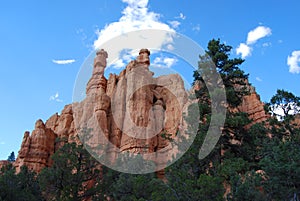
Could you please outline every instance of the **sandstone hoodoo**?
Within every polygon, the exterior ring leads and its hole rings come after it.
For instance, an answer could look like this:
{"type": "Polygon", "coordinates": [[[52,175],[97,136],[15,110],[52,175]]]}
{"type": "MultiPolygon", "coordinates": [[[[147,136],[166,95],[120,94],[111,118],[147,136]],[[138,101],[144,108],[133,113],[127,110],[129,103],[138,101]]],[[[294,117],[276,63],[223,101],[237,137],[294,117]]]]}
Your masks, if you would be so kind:
{"type": "MultiPolygon", "coordinates": [[[[15,164],[18,172],[22,165],[26,165],[32,170],[40,172],[42,168],[52,165],[51,157],[64,143],[73,142],[80,143],[84,142],[90,150],[96,157],[102,154],[106,154],[110,161],[114,161],[119,153],[127,152],[134,153],[155,153],[167,147],[171,142],[162,135],[167,133],[170,138],[175,136],[183,120],[183,115],[184,107],[188,100],[187,95],[182,78],[177,74],[172,74],[156,77],[153,76],[154,73],[149,70],[150,60],[149,56],[150,52],[146,49],[141,49],[137,58],[129,63],[123,71],[118,75],[114,74],[110,74],[108,79],[103,75],[107,64],[108,53],[102,49],[96,52],[93,68],[92,75],[86,86],[86,97],[81,101],[65,106],[60,114],[54,114],[44,123],[40,120],[37,121],[34,131],[30,134],[29,132],[25,132],[21,147],[15,164]],[[56,140],[59,137],[60,141],[56,140]]],[[[243,97],[243,102],[236,110],[248,113],[252,120],[252,124],[268,119],[263,109],[263,105],[253,87],[249,85],[250,89],[250,94],[243,97]]],[[[155,164],[159,167],[162,164],[155,164]]]]}
{"type": "Polygon", "coordinates": [[[123,71],[118,75],[114,74],[110,74],[108,79],[103,75],[107,64],[106,60],[108,56],[107,52],[102,49],[96,52],[91,79],[88,82],[86,88],[86,98],[82,101],[65,106],[60,115],[56,113],[47,120],[45,124],[40,120],[37,121],[35,129],[30,136],[30,132],[25,132],[23,141],[15,164],[18,170],[24,164],[34,171],[39,172],[44,167],[51,166],[51,156],[63,143],[70,142],[74,142],[81,143],[77,136],[91,148],[105,144],[107,148],[98,154],[109,153],[112,161],[118,152],[143,153],[153,153],[168,146],[169,141],[160,134],[165,133],[171,136],[175,136],[179,126],[182,121],[182,110],[187,101],[187,95],[183,81],[179,75],[173,74],[157,77],[153,77],[154,73],[149,70],[150,61],[149,56],[151,52],[147,49],[141,49],[137,58],[129,63],[123,71]],[[58,137],[65,140],[59,142],[55,140],[58,137]]]}
{"type": "Polygon", "coordinates": [[[149,57],[150,53],[148,49],[141,49],[136,60],[131,61],[119,75],[110,74],[108,81],[104,76],[104,70],[106,66],[107,53],[103,50],[98,51],[94,63],[94,67],[93,74],[87,85],[86,93],[86,97],[82,102],[73,104],[75,127],[81,139],[97,156],[105,154],[109,154],[109,160],[114,161],[119,153],[123,152],[138,153],[152,153],[164,148],[168,145],[168,140],[162,137],[161,133],[167,133],[174,137],[182,120],[182,110],[187,101],[187,95],[183,81],[179,75],[175,74],[167,75],[154,78],[153,73],[149,69],[150,61],[149,57]],[[99,148],[99,146],[106,148],[99,148]]]}
{"type": "Polygon", "coordinates": [[[35,125],[35,129],[33,131],[31,135],[29,135],[29,132],[25,132],[22,143],[21,148],[19,152],[18,157],[15,163],[17,173],[19,171],[21,166],[25,165],[31,170],[38,172],[40,172],[42,168],[47,167],[45,166],[50,166],[52,161],[50,156],[54,153],[55,149],[55,140],[57,136],[54,131],[46,127],[42,120],[38,120],[35,125]]]}

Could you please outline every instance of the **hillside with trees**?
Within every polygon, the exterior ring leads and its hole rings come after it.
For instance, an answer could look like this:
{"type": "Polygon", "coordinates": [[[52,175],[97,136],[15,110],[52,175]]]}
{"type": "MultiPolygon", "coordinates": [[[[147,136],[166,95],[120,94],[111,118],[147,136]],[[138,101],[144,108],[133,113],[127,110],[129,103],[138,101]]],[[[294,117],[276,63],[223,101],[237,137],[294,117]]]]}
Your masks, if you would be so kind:
{"type": "MultiPolygon", "coordinates": [[[[296,201],[300,200],[300,98],[287,90],[279,89],[269,102],[264,104],[265,119],[256,122],[246,113],[238,109],[241,105],[244,97],[250,94],[253,88],[248,82],[248,75],[241,68],[244,60],[237,58],[231,58],[230,54],[232,47],[214,39],[209,41],[205,56],[199,57],[199,69],[194,72],[194,84],[198,86],[195,91],[196,101],[189,109],[196,107],[200,114],[198,130],[192,145],[180,159],[165,169],[164,178],[158,178],[156,173],[146,174],[129,174],[118,172],[103,166],[88,153],[82,144],[74,143],[66,143],[52,155],[52,165],[44,168],[38,174],[30,170],[26,166],[22,166],[18,175],[13,164],[15,158],[14,151],[9,157],[10,164],[2,167],[0,171],[0,201],[55,200],[135,200],[142,201],[146,200],[161,201],[169,200],[214,201],[228,200],[237,201],[254,201],[277,200],[296,201]],[[211,95],[202,76],[203,70],[217,71],[221,76],[226,92],[226,118],[221,135],[216,145],[206,158],[199,160],[199,151],[202,146],[210,124],[213,106],[210,100],[211,95]],[[206,65],[209,57],[215,65],[206,65]]],[[[214,95],[220,92],[215,90],[214,95]]]]}

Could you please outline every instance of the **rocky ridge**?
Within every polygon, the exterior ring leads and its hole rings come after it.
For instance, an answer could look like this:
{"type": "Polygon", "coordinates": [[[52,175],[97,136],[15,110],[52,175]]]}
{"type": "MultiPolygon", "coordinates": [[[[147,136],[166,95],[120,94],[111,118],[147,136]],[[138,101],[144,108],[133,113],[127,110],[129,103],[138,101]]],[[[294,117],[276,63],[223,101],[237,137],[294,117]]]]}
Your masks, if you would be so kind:
{"type": "MultiPolygon", "coordinates": [[[[182,114],[183,106],[187,100],[187,96],[182,79],[179,75],[175,74],[154,78],[152,73],[149,69],[150,61],[149,57],[150,53],[147,49],[142,49],[139,54],[136,60],[131,61],[119,75],[111,74],[107,80],[103,74],[106,67],[106,59],[108,55],[104,50],[98,51],[94,60],[94,66],[92,75],[86,87],[86,98],[81,102],[65,106],[60,115],[56,113],[48,119],[45,124],[41,119],[37,121],[34,129],[31,134],[27,131],[25,132],[21,146],[15,165],[18,172],[23,164],[33,171],[40,172],[42,168],[52,165],[51,155],[65,143],[74,142],[81,143],[77,136],[82,133],[82,129],[87,128],[94,128],[94,133],[100,133],[106,138],[99,138],[99,135],[92,134],[88,139],[96,144],[102,143],[100,139],[106,139],[115,147],[122,151],[128,151],[134,153],[139,153],[143,152],[150,153],[162,149],[168,145],[168,141],[157,134],[166,133],[174,136],[182,119],[182,114]],[[57,138],[64,139],[57,142],[57,138]]],[[[237,108],[239,111],[248,113],[254,124],[265,120],[269,117],[265,114],[264,106],[253,87],[249,95],[245,96],[241,105],[237,108]]]]}
{"type": "Polygon", "coordinates": [[[150,53],[147,49],[142,49],[139,54],[136,60],[131,61],[119,75],[110,74],[108,81],[104,75],[104,71],[106,64],[107,53],[103,50],[98,51],[94,60],[94,66],[92,75],[86,87],[86,96],[84,100],[80,102],[65,106],[60,115],[56,113],[52,116],[44,124],[41,119],[37,121],[34,129],[31,134],[27,131],[25,132],[21,146],[15,165],[18,172],[23,164],[33,171],[40,172],[42,168],[52,165],[51,155],[66,142],[74,142],[81,143],[77,136],[78,133],[82,140],[86,137],[81,135],[84,128],[92,128],[92,133],[88,140],[97,145],[106,138],[113,146],[118,148],[121,152],[126,151],[133,153],[150,153],[162,149],[168,145],[168,141],[159,134],[163,133],[167,133],[174,136],[182,119],[182,109],[187,100],[187,94],[185,90],[183,81],[179,75],[173,74],[154,78],[153,73],[149,69],[150,61],[149,57],[150,53]],[[57,138],[64,139],[57,142],[57,138]],[[106,137],[99,137],[100,134],[106,137]]]}

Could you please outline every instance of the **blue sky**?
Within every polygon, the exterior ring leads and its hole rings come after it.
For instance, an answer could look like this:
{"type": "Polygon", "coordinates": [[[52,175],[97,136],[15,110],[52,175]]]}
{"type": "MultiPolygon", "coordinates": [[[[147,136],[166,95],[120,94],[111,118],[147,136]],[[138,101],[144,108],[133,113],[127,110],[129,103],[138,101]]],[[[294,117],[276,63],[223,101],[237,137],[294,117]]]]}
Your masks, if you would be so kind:
{"type": "MultiPolygon", "coordinates": [[[[250,73],[250,82],[255,86],[263,101],[268,101],[278,88],[283,88],[292,92],[296,95],[300,96],[299,82],[300,78],[299,62],[300,58],[300,29],[299,24],[300,14],[299,10],[300,2],[295,0],[281,1],[277,0],[253,1],[240,1],[236,0],[226,1],[219,0],[215,1],[149,0],[107,0],[71,1],[67,0],[39,1],[28,0],[24,1],[1,1],[0,12],[0,87],[2,95],[0,101],[1,106],[0,129],[0,159],[6,159],[12,150],[17,153],[20,147],[23,135],[26,130],[33,131],[35,120],[40,119],[45,121],[53,114],[62,110],[65,105],[71,103],[74,84],[81,66],[89,54],[104,41],[118,34],[143,28],[149,28],[173,30],[190,38],[206,49],[209,39],[217,38],[233,47],[232,57],[244,57],[246,61],[241,67],[246,73],[250,73]]],[[[152,60],[165,67],[179,66],[182,62],[168,56],[152,57],[152,60]]]]}

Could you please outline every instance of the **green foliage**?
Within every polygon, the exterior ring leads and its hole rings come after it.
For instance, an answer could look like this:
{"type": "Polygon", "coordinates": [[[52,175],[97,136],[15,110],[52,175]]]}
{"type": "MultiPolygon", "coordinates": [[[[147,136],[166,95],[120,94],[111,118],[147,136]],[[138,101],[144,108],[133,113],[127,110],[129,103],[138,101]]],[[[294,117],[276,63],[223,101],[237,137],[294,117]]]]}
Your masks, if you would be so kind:
{"type": "Polygon", "coordinates": [[[74,143],[67,143],[54,154],[52,158],[53,160],[53,166],[43,169],[39,176],[39,182],[43,191],[44,195],[47,200],[77,200],[85,198],[90,197],[96,194],[97,190],[97,184],[91,188],[86,187],[87,182],[96,182],[99,178],[100,174],[97,168],[98,164],[83,147],[82,145],[77,145],[74,143]]]}
{"type": "Polygon", "coordinates": [[[224,200],[223,196],[225,192],[225,190],[223,187],[222,180],[220,177],[207,175],[202,173],[197,181],[197,187],[195,190],[195,198],[197,198],[197,193],[198,195],[200,200],[212,200],[219,201],[224,200]]]}
{"type": "Polygon", "coordinates": [[[277,200],[290,200],[296,196],[299,200],[300,192],[300,146],[299,142],[289,141],[287,142],[281,142],[277,145],[273,145],[272,148],[261,161],[260,163],[263,169],[266,173],[267,179],[264,184],[264,188],[266,192],[268,197],[277,200]]]}
{"type": "Polygon", "coordinates": [[[261,185],[263,180],[261,175],[256,173],[252,171],[250,171],[241,176],[241,174],[237,174],[233,175],[230,181],[231,190],[229,194],[227,196],[227,200],[232,201],[241,201],[239,200],[248,201],[263,201],[267,200],[265,194],[263,193],[263,189],[261,185]]]}
{"type": "Polygon", "coordinates": [[[159,201],[168,200],[176,200],[176,193],[175,195],[162,180],[156,178],[154,174],[136,175],[121,173],[120,175],[112,187],[112,191],[113,199],[125,201],[130,200],[155,200],[159,201]]]}
{"type": "Polygon", "coordinates": [[[247,172],[249,168],[249,164],[244,159],[240,158],[231,158],[229,159],[225,159],[222,163],[222,165],[218,168],[220,168],[219,173],[221,176],[227,180],[228,180],[234,176],[234,175],[238,173],[239,174],[245,174],[245,172],[247,172]]]}
{"type": "Polygon", "coordinates": [[[300,111],[300,97],[295,96],[293,93],[283,90],[277,90],[277,93],[271,98],[270,102],[266,104],[271,114],[275,115],[275,117],[269,120],[270,125],[272,125],[272,132],[273,136],[279,140],[289,140],[292,138],[299,138],[299,126],[293,124],[293,120],[295,119],[295,114],[299,113],[300,111]],[[277,120],[278,117],[280,121],[277,120]]]}
{"type": "MultiPolygon", "coordinates": [[[[245,126],[252,122],[248,118],[247,114],[239,113],[234,113],[228,110],[226,121],[223,129],[223,133],[218,143],[207,159],[202,160],[201,164],[192,158],[197,154],[192,153],[198,148],[192,148],[187,155],[188,160],[181,159],[180,167],[189,167],[184,169],[188,174],[181,178],[190,179],[205,173],[217,177],[223,178],[224,182],[230,184],[231,188],[231,192],[228,196],[228,200],[287,200],[299,195],[298,173],[299,159],[299,145],[293,147],[289,147],[289,151],[285,152],[281,144],[286,140],[286,144],[300,142],[300,128],[292,124],[294,117],[291,113],[293,111],[299,112],[300,99],[291,93],[283,90],[278,90],[277,93],[265,107],[266,110],[273,109],[273,114],[278,107],[282,109],[284,114],[283,122],[276,119],[270,119],[268,128],[263,124],[255,124],[249,129],[245,129],[245,126]],[[262,176],[255,174],[255,170],[264,170],[269,177],[266,181],[262,182],[262,176]],[[268,194],[263,193],[264,188],[268,194]],[[193,165],[188,165],[191,160],[193,165]],[[281,188],[286,190],[280,192],[281,188]]],[[[203,141],[207,127],[205,124],[209,123],[211,110],[210,96],[206,80],[202,76],[211,71],[219,72],[221,76],[226,89],[227,101],[229,108],[237,107],[241,103],[242,97],[248,93],[246,78],[248,77],[239,67],[244,61],[240,59],[230,59],[230,55],[231,47],[220,43],[220,40],[211,40],[208,45],[207,54],[200,57],[199,70],[194,72],[194,83],[200,84],[200,89],[196,91],[196,95],[199,101],[199,108],[201,117],[198,135],[195,141],[197,145],[193,144],[193,147],[199,147],[203,141]]]]}
{"type": "Polygon", "coordinates": [[[168,169],[167,175],[168,185],[170,190],[171,188],[173,192],[176,192],[176,199],[170,199],[173,200],[223,200],[223,196],[225,191],[222,184],[223,178],[216,176],[211,176],[204,173],[197,176],[193,172],[193,168],[196,168],[190,163],[179,169],[177,165],[173,166],[168,169]]]}
{"type": "MultiPolygon", "coordinates": [[[[203,86],[210,83],[204,83],[203,75],[209,74],[210,71],[214,71],[219,73],[226,89],[227,101],[230,106],[234,107],[238,106],[241,102],[242,96],[248,93],[247,89],[245,87],[246,84],[245,81],[248,77],[248,74],[246,74],[238,67],[245,61],[238,58],[231,59],[230,54],[232,47],[228,45],[222,44],[219,39],[217,40],[214,39],[208,42],[208,49],[205,55],[200,56],[199,66],[198,70],[194,72],[194,84],[197,80],[203,86]],[[237,84],[240,87],[236,87],[237,84]]],[[[205,78],[208,80],[211,78],[205,78]]],[[[206,88],[204,87],[202,90],[206,88]]]]}
{"type": "Polygon", "coordinates": [[[1,169],[0,174],[0,200],[6,200],[31,201],[39,201],[43,200],[41,194],[40,188],[38,183],[36,179],[36,174],[28,170],[27,166],[22,166],[19,174],[16,174],[15,169],[12,165],[13,164],[9,164],[1,169]]]}
{"type": "Polygon", "coordinates": [[[263,156],[263,147],[268,143],[270,139],[267,135],[267,130],[265,126],[261,123],[257,123],[257,124],[252,125],[249,130],[245,133],[243,140],[243,144],[241,147],[241,154],[245,160],[249,162],[253,167],[254,168],[258,169],[259,168],[257,163],[263,156]]]}
{"type": "MultiPolygon", "coordinates": [[[[20,173],[16,175],[11,163],[0,170],[0,200],[81,200],[85,199],[100,200],[135,200],[139,201],[148,200],[158,201],[167,200],[198,200],[230,200],[234,201],[287,200],[300,200],[300,130],[299,125],[293,125],[294,116],[289,113],[300,106],[300,98],[285,90],[278,90],[271,100],[264,108],[268,111],[273,108],[280,106],[285,114],[283,120],[279,121],[275,118],[270,118],[266,125],[264,123],[254,124],[249,128],[251,121],[246,113],[235,112],[234,108],[240,104],[243,96],[248,93],[246,80],[248,76],[238,67],[243,63],[243,59],[231,59],[230,54],[232,47],[213,39],[209,42],[206,54],[200,57],[199,68],[194,74],[195,82],[199,83],[201,87],[196,92],[197,102],[189,106],[188,113],[184,118],[188,125],[188,134],[192,134],[197,127],[197,134],[192,144],[184,155],[173,164],[165,169],[165,180],[158,179],[156,174],[132,175],[118,172],[101,165],[93,159],[83,146],[72,143],[67,143],[53,154],[53,166],[43,169],[38,176],[29,171],[26,167],[22,167],[20,173]],[[199,150],[210,148],[204,146],[204,141],[208,139],[207,133],[212,118],[219,120],[222,116],[220,108],[222,104],[228,107],[226,120],[219,141],[206,158],[199,160],[199,150]],[[223,80],[226,92],[228,105],[221,102],[211,103],[212,98],[221,99],[222,93],[218,88],[208,90],[211,83],[221,83],[213,78],[204,78],[202,73],[210,75],[211,72],[218,72],[223,80]],[[212,117],[212,111],[216,110],[217,114],[212,117]],[[206,84],[204,80],[213,82],[206,84]]],[[[121,158],[117,159],[116,164],[120,168],[128,160],[129,154],[125,153],[121,158]]],[[[179,142],[178,151],[186,150],[184,146],[190,139],[182,137],[179,142]]],[[[82,138],[85,142],[90,139],[90,129],[82,129],[82,138]]],[[[139,155],[131,168],[139,170],[143,158],[139,155]]],[[[56,143],[60,145],[65,143],[68,139],[57,139],[56,143]]],[[[171,140],[169,133],[162,133],[163,138],[171,140]]],[[[13,151],[8,159],[13,162],[15,158],[13,151]]],[[[217,140],[216,136],[208,140],[217,140]]],[[[156,165],[149,162],[149,166],[156,165]]]]}

